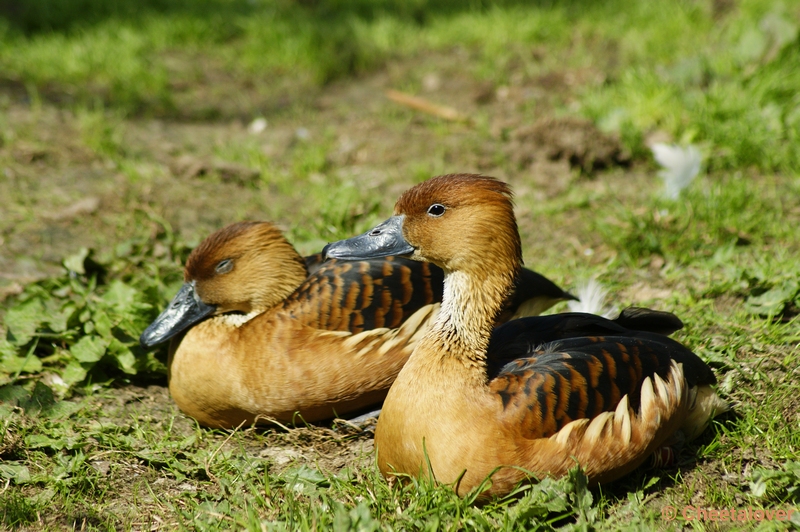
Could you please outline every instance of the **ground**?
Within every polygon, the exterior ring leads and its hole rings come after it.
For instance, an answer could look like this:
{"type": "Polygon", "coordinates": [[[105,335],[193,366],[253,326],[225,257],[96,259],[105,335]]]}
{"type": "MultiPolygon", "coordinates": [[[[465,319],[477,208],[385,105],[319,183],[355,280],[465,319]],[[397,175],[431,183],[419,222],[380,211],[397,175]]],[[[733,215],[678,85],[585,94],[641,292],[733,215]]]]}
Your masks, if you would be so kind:
{"type": "MultiPolygon", "coordinates": [[[[391,63],[375,72],[301,91],[264,94],[232,83],[187,88],[180,101],[184,116],[124,118],[103,108],[92,111],[60,105],[47,97],[35,102],[16,86],[0,90],[0,113],[6,133],[0,141],[0,243],[0,298],[11,298],[33,281],[60,273],[62,261],[83,247],[103,251],[138,235],[173,232],[190,248],[211,232],[233,221],[265,218],[279,223],[305,254],[318,251],[325,242],[360,231],[389,215],[397,194],[420,180],[439,173],[479,172],[507,180],[514,189],[526,263],[570,290],[612,262],[620,253],[596,227],[627,227],[631,222],[615,210],[619,204],[640,204],[643,213],[660,186],[651,163],[628,153],[619,139],[587,120],[562,116],[554,110],[569,104],[574,88],[605,82],[602,73],[590,69],[558,71],[497,86],[462,72],[449,54],[391,63]],[[386,90],[406,87],[430,102],[455,108],[464,119],[451,122],[387,99],[386,90]],[[214,120],[201,119],[206,108],[216,108],[214,120]],[[536,108],[535,119],[519,110],[536,108]]],[[[205,500],[219,501],[230,489],[217,470],[219,457],[239,453],[271,473],[303,471],[302,464],[334,474],[346,467],[358,471],[373,467],[371,433],[340,424],[294,429],[243,429],[233,434],[199,428],[171,403],[164,374],[148,374],[144,378],[116,379],[108,386],[88,388],[71,397],[78,412],[74,427],[84,461],[93,469],[90,482],[102,485],[99,507],[80,502],[71,507],[56,496],[61,512],[40,514],[20,530],[125,523],[132,529],[186,526],[195,492],[204,492],[205,500]],[[147,443],[164,441],[187,449],[185,454],[163,455],[147,443]]],[[[630,482],[601,491],[611,502],[612,524],[676,500],[696,506],[719,506],[719,494],[749,481],[751,466],[781,467],[758,440],[726,458],[696,458],[693,452],[719,439],[723,447],[738,407],[768,393],[761,385],[738,391],[730,366],[712,360],[721,380],[728,378],[725,396],[733,400],[734,411],[708,432],[681,463],[643,490],[636,509],[625,498],[653,474],[639,471],[630,482]]],[[[673,303],[703,282],[670,275],[671,261],[655,254],[624,273],[612,302],[618,305],[673,303]]],[[[780,380],[791,345],[766,348],[758,369],[780,380]]],[[[13,436],[29,418],[23,415],[8,427],[2,458],[19,460],[27,451],[13,436]]],[[[723,318],[740,308],[747,294],[733,292],[708,299],[723,318]]],[[[784,398],[785,423],[799,423],[797,398],[784,398]]],[[[29,484],[19,492],[41,502],[54,495],[29,484]]],[[[796,203],[785,214],[789,224],[800,220],[796,203]]],[[[47,455],[59,454],[52,442],[41,447],[47,455]]],[[[211,508],[208,518],[230,519],[211,508]]],[[[183,257],[173,257],[175,277],[183,257]]]]}

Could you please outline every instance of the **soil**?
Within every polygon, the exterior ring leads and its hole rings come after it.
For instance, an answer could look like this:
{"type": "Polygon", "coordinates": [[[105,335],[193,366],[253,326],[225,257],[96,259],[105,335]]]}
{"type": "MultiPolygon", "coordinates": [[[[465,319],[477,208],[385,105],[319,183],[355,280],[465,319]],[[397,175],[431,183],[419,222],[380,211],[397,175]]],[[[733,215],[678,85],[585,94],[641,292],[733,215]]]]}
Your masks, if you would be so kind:
{"type": "Polygon", "coordinates": [[[290,167],[297,143],[329,143],[325,173],[344,177],[371,190],[389,207],[398,193],[420,178],[419,164],[442,166],[442,173],[457,171],[479,172],[511,181],[521,202],[529,193],[539,200],[564,193],[572,181],[595,171],[627,165],[629,157],[615,138],[598,131],[591,122],[547,116],[554,100],[567,98],[559,77],[515,87],[492,87],[470,78],[435,58],[419,77],[423,97],[455,108],[474,121],[453,127],[447,136],[436,131],[437,118],[402,107],[386,98],[385,91],[416,76],[414,71],[397,64],[368,78],[325,86],[313,97],[303,94],[296,103],[286,102],[272,114],[264,114],[268,125],[259,133],[248,127],[269,105],[254,96],[252,116],[243,120],[241,110],[225,112],[226,90],[221,96],[211,87],[194,87],[195,99],[209,105],[218,102],[220,119],[202,122],[176,119],[115,119],[111,112],[103,123],[86,126],[87,118],[47,103],[33,107],[19,91],[0,92],[0,105],[6,118],[4,141],[0,146],[0,196],[15,200],[0,213],[0,270],[4,284],[21,283],[55,272],[61,260],[81,247],[102,248],[124,239],[138,210],[144,210],[164,219],[177,232],[194,242],[223,225],[244,218],[271,218],[286,224],[303,221],[286,219],[293,206],[302,213],[303,190],[300,184],[289,191],[258,183],[258,170],[219,154],[255,138],[263,153],[278,169],[290,167]],[[133,167],[121,167],[87,144],[112,143],[126,154],[126,165],[135,160],[133,167]],[[517,109],[536,104],[544,117],[532,125],[521,123],[517,109]],[[494,133],[487,142],[483,127],[494,133]]]}

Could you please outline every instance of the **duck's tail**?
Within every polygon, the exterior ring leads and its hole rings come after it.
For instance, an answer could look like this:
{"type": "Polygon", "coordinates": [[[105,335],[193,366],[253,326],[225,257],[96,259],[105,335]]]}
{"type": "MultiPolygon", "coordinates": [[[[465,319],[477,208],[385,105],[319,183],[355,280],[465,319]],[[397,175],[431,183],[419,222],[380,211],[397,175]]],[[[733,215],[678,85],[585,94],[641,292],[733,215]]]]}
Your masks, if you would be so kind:
{"type": "Polygon", "coordinates": [[[690,407],[688,415],[681,427],[686,442],[690,441],[696,438],[705,430],[712,419],[722,414],[730,409],[730,405],[718,396],[715,390],[709,385],[698,386],[694,402],[690,407]]]}
{"type": "MultiPolygon", "coordinates": [[[[572,457],[573,461],[583,467],[592,484],[609,482],[626,474],[642,464],[664,441],[681,428],[692,404],[698,404],[694,399],[696,388],[690,389],[684,377],[682,365],[673,361],[666,380],[656,374],[645,379],[642,385],[639,411],[635,412],[630,406],[627,396],[623,397],[614,412],[605,412],[592,419],[582,419],[571,422],[550,438],[551,443],[565,451],[572,457]]],[[[564,473],[570,464],[565,464],[555,470],[551,469],[550,473],[564,473]]]]}

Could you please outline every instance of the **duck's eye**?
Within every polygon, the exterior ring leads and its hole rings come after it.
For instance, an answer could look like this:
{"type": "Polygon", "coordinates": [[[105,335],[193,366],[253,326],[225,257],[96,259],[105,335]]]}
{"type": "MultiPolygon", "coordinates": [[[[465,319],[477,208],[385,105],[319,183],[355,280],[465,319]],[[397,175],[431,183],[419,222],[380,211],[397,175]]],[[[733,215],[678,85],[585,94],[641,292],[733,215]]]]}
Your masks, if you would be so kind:
{"type": "Polygon", "coordinates": [[[427,209],[427,214],[433,217],[438,217],[442,216],[445,212],[445,207],[441,204],[433,204],[427,209]]]}
{"type": "Polygon", "coordinates": [[[218,263],[215,269],[216,273],[221,274],[227,273],[232,270],[233,264],[233,259],[225,259],[218,263]]]}

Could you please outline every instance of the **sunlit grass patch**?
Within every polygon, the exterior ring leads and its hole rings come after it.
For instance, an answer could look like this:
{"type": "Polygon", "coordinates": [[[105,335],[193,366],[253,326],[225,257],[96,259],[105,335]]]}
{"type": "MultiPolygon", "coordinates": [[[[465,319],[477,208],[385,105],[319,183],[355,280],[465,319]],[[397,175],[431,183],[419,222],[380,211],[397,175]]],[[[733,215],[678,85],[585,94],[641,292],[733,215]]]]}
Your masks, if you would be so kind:
{"type": "Polygon", "coordinates": [[[476,508],[473,500],[460,498],[448,487],[440,486],[428,480],[415,480],[388,486],[373,466],[363,470],[344,469],[333,475],[301,464],[275,474],[257,467],[245,466],[246,470],[239,469],[239,475],[251,478],[251,490],[244,492],[227,491],[222,483],[222,494],[181,497],[185,505],[180,512],[182,522],[199,524],[203,528],[214,528],[224,523],[231,523],[248,530],[259,530],[265,527],[290,530],[310,530],[319,528],[381,530],[387,527],[409,529],[469,528],[475,530],[515,530],[543,528],[548,529],[556,522],[568,523],[576,521],[588,525],[595,522],[598,516],[590,507],[592,498],[585,485],[585,478],[578,473],[559,481],[546,480],[519,490],[510,496],[476,508]]]}
{"type": "MultiPolygon", "coordinates": [[[[784,221],[784,211],[796,208],[795,187],[790,183],[782,183],[779,189],[771,178],[738,173],[718,178],[700,178],[676,200],[660,199],[655,193],[651,201],[637,206],[619,203],[617,208],[605,218],[597,218],[596,227],[622,255],[636,260],[658,254],[673,260],[688,262],[712,256],[719,249],[728,245],[746,246],[752,244],[762,246],[772,242],[788,239],[794,241],[793,234],[784,221]]],[[[653,178],[653,191],[661,187],[653,178]]]]}
{"type": "MultiPolygon", "coordinates": [[[[798,29],[795,12],[769,2],[749,2],[735,14],[728,14],[711,29],[711,18],[695,9],[695,16],[687,20],[664,13],[666,24],[642,25],[648,28],[667,29],[666,33],[650,32],[638,39],[635,31],[625,32],[620,41],[631,59],[614,82],[600,89],[590,88],[583,100],[590,115],[610,129],[619,130],[630,128],[645,132],[663,130],[682,140],[707,143],[710,148],[709,168],[726,169],[750,165],[767,169],[798,168],[797,152],[789,147],[798,135],[796,115],[797,97],[792,88],[798,83],[798,29]],[[652,48],[661,52],[640,55],[633,52],[634,46],[638,52],[652,48]]],[[[672,11],[683,13],[672,4],[672,11]]]]}
{"type": "Polygon", "coordinates": [[[357,2],[309,7],[294,3],[229,2],[198,7],[181,4],[168,8],[158,3],[137,8],[124,3],[93,22],[58,31],[23,34],[6,23],[0,62],[6,77],[36,92],[87,103],[97,99],[128,112],[165,115],[190,112],[209,117],[232,111],[225,102],[215,108],[203,86],[224,80],[226,94],[242,93],[242,108],[251,92],[261,103],[286,92],[285,79],[309,89],[334,79],[368,71],[394,61],[436,51],[461,50],[469,58],[468,71],[497,85],[525,84],[562,69],[602,71],[605,82],[577,85],[578,97],[562,101],[566,112],[588,115],[605,128],[619,132],[634,154],[645,154],[641,146],[648,134],[660,131],[684,141],[698,142],[709,149],[709,169],[754,166],[764,169],[795,169],[800,161],[792,145],[800,136],[800,102],[795,89],[800,81],[797,10],[765,0],[751,0],[732,10],[716,12],[708,6],[684,2],[664,4],[617,1],[588,5],[577,2],[556,2],[546,8],[500,2],[468,8],[430,1],[408,8],[391,1],[368,6],[357,2]]]}

